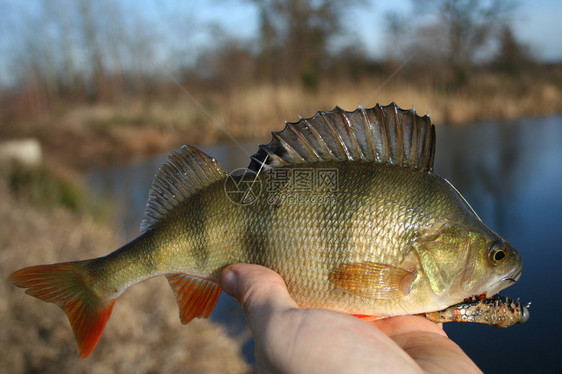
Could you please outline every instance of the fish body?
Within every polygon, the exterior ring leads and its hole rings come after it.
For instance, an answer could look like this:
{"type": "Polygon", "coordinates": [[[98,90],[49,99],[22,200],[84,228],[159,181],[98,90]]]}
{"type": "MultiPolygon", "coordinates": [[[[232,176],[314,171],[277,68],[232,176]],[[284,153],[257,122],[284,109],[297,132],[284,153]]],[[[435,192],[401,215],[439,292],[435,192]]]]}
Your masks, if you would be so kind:
{"type": "Polygon", "coordinates": [[[432,171],[436,132],[428,117],[390,105],[347,112],[338,108],[286,126],[282,132],[274,133],[272,142],[261,146],[244,173],[228,175],[215,160],[193,147],[185,146],[172,153],[155,177],[139,237],[107,256],[90,260],[25,268],[11,275],[10,279],[33,296],[58,304],[68,315],[83,358],[87,357],[96,345],[116,299],[131,285],[158,275],[166,275],[179,303],[181,321],[187,324],[192,318],[209,316],[220,294],[219,275],[225,267],[234,263],[259,264],[273,269],[283,277],[291,294],[301,307],[330,309],[356,315],[382,317],[424,313],[444,309],[474,295],[492,295],[516,281],[522,269],[521,259],[516,250],[483,223],[461,195],[450,183],[432,171]]]}

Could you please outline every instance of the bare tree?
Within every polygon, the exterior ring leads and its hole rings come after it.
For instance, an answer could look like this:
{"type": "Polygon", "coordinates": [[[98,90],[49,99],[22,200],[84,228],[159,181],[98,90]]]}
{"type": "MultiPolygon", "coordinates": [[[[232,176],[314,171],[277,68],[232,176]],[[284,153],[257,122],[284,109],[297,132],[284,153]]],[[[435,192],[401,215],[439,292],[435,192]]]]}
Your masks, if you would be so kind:
{"type": "Polygon", "coordinates": [[[430,43],[441,47],[442,54],[453,76],[453,80],[456,84],[461,85],[467,82],[471,70],[475,61],[498,35],[504,25],[508,23],[509,17],[515,6],[515,0],[413,0],[416,11],[423,14],[434,13],[436,16],[432,23],[420,26],[431,33],[433,39],[430,43]]]}
{"type": "Polygon", "coordinates": [[[79,4],[79,10],[82,20],[81,24],[83,29],[84,45],[87,49],[88,53],[88,59],[90,62],[92,70],[93,78],[90,85],[90,98],[95,101],[99,96],[103,85],[105,72],[105,65],[99,38],[100,29],[96,23],[97,18],[93,13],[92,4],[87,0],[81,0],[79,4]]]}
{"type": "Polygon", "coordinates": [[[491,62],[492,67],[500,71],[509,75],[516,75],[529,68],[534,64],[534,60],[530,50],[529,46],[521,43],[517,40],[510,26],[505,25],[502,30],[499,39],[499,47],[498,51],[491,62]]]}
{"type": "Polygon", "coordinates": [[[259,8],[260,18],[260,69],[265,77],[293,82],[299,81],[309,88],[314,88],[317,83],[319,73],[329,52],[329,44],[333,38],[343,31],[343,20],[350,8],[362,2],[357,0],[253,0],[259,8]],[[272,72],[277,72],[276,77],[272,72]]]}
{"type": "Polygon", "coordinates": [[[86,98],[92,101],[103,100],[110,101],[125,93],[141,94],[148,89],[154,71],[151,57],[154,52],[157,38],[156,26],[161,20],[154,15],[151,20],[143,20],[135,7],[123,2],[104,0],[93,2],[85,0],[54,0],[46,2],[36,1],[7,4],[0,3],[0,10],[4,12],[6,22],[1,27],[11,37],[5,42],[0,44],[5,60],[2,65],[10,68],[11,75],[10,84],[29,92],[28,96],[33,98],[36,107],[48,107],[52,101],[61,98],[68,100],[80,100],[86,98]]]}

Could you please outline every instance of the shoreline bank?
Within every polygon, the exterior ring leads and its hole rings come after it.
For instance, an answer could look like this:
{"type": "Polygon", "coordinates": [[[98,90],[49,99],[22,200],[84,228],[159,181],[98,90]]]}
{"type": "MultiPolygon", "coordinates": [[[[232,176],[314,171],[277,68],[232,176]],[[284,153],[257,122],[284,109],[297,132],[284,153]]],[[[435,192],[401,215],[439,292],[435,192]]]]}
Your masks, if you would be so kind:
{"type": "Polygon", "coordinates": [[[56,113],[50,112],[14,125],[3,132],[0,138],[36,137],[40,142],[47,158],[76,170],[89,170],[110,165],[126,163],[132,160],[170,151],[184,144],[207,145],[233,137],[238,140],[255,140],[257,144],[270,141],[270,132],[283,130],[285,121],[298,121],[299,117],[312,117],[318,110],[327,111],[337,106],[352,112],[360,104],[368,108],[378,103],[386,105],[394,101],[403,109],[414,108],[421,115],[428,113],[436,125],[462,125],[485,121],[502,121],[528,117],[541,117],[562,113],[562,90],[553,83],[530,83],[510,81],[496,81],[490,78],[482,78],[471,87],[449,94],[430,89],[424,91],[412,85],[374,81],[355,83],[325,85],[312,93],[298,87],[261,85],[241,90],[235,94],[201,94],[200,100],[203,110],[187,97],[180,94],[168,99],[151,100],[127,99],[114,104],[70,105],[56,113]]]}

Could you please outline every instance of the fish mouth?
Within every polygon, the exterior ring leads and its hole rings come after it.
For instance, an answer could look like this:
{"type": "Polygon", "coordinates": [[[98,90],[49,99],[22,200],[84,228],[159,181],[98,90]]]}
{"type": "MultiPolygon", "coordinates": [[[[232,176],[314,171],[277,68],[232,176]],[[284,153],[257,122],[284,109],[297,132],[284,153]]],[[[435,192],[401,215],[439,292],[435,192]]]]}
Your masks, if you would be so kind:
{"type": "Polygon", "coordinates": [[[509,286],[510,285],[517,282],[521,276],[522,270],[522,268],[519,268],[515,274],[503,278],[498,282],[501,283],[506,282],[510,282],[509,286]]]}
{"type": "Polygon", "coordinates": [[[515,270],[512,275],[509,276],[504,278],[504,280],[510,280],[514,283],[518,281],[521,276],[523,268],[523,264],[521,262],[518,267],[515,270]]]}
{"type": "Polygon", "coordinates": [[[517,278],[508,277],[501,279],[500,282],[509,281],[513,283],[517,282],[517,281],[520,276],[515,277],[517,278]]]}
{"type": "Polygon", "coordinates": [[[491,297],[499,292],[504,289],[516,283],[520,275],[518,275],[514,277],[505,277],[498,281],[495,285],[490,291],[486,292],[486,297],[491,297]]]}
{"type": "Polygon", "coordinates": [[[509,286],[510,285],[518,281],[521,276],[522,272],[523,266],[522,262],[520,262],[518,267],[513,270],[512,273],[505,277],[500,279],[499,283],[508,282],[509,282],[509,286]]]}
{"type": "Polygon", "coordinates": [[[522,272],[522,265],[521,265],[512,272],[512,273],[502,278],[494,284],[492,288],[485,293],[487,297],[491,297],[502,290],[512,285],[518,281],[521,276],[522,272]]]}
{"type": "MultiPolygon", "coordinates": [[[[495,293],[506,288],[517,282],[521,276],[522,272],[523,264],[522,266],[522,262],[519,267],[515,269],[515,271],[509,276],[504,277],[497,283],[498,287],[495,293]]],[[[521,305],[518,298],[515,302],[520,309],[520,318],[516,323],[522,324],[528,321],[530,315],[529,308],[531,304],[530,302],[521,305]]],[[[497,297],[502,295],[496,294],[488,297],[489,298],[497,297]]]]}

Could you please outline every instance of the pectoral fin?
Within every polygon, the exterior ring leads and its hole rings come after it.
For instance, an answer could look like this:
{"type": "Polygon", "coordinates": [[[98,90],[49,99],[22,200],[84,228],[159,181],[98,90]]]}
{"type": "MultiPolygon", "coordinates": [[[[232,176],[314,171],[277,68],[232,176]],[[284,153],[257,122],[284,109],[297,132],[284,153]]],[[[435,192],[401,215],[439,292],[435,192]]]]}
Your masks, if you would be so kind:
{"type": "Polygon", "coordinates": [[[409,294],[411,285],[416,276],[413,272],[391,265],[372,262],[362,262],[360,263],[350,263],[342,264],[335,268],[331,271],[328,278],[338,287],[350,293],[363,297],[379,299],[399,299],[409,294]]]}

